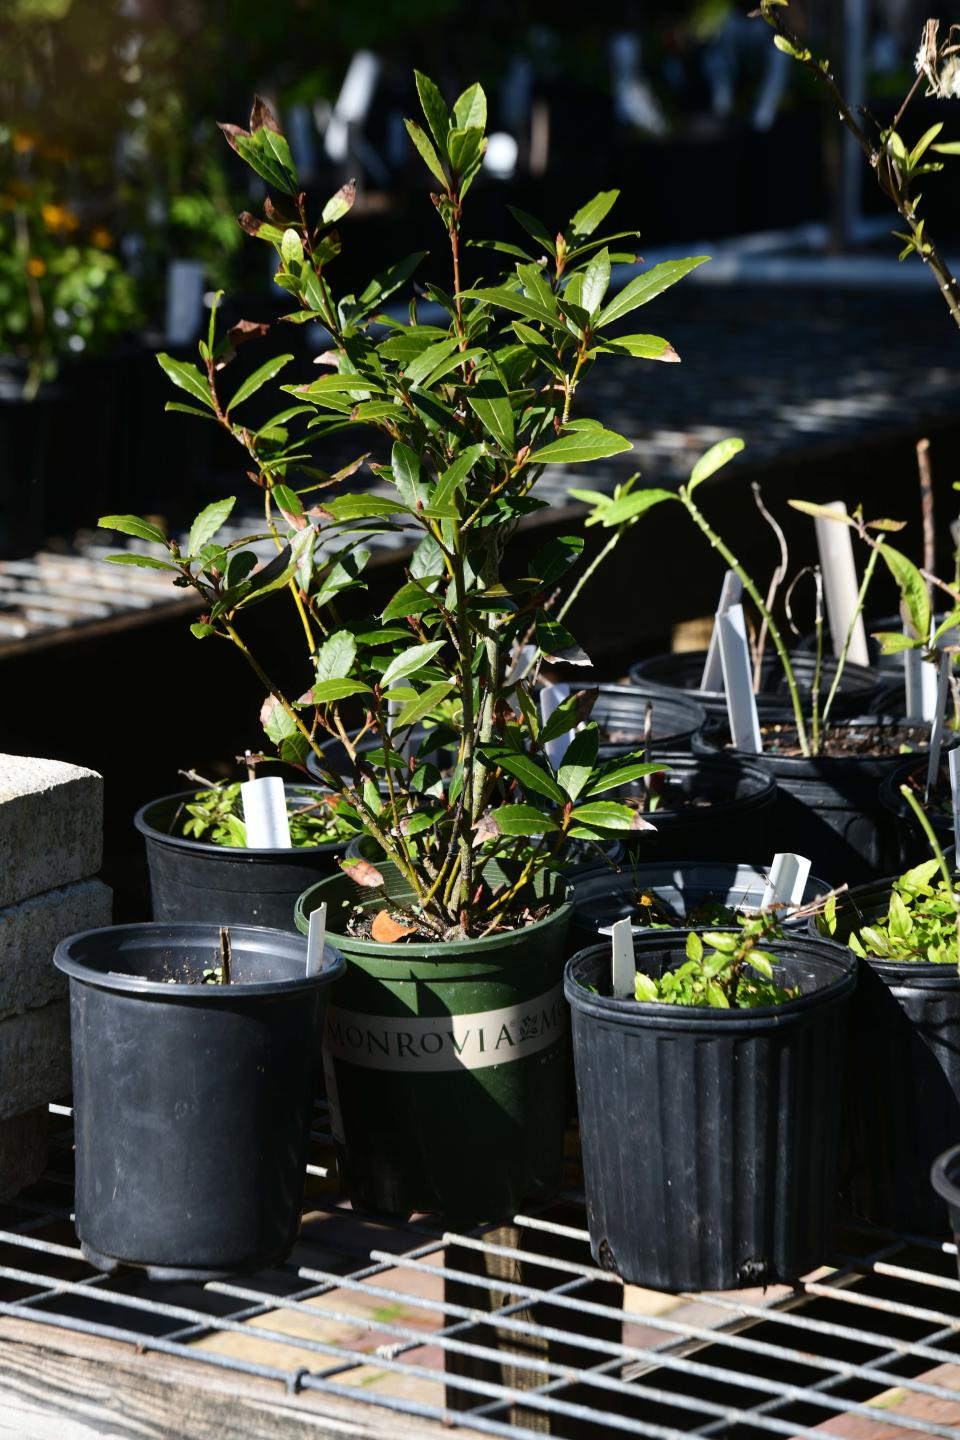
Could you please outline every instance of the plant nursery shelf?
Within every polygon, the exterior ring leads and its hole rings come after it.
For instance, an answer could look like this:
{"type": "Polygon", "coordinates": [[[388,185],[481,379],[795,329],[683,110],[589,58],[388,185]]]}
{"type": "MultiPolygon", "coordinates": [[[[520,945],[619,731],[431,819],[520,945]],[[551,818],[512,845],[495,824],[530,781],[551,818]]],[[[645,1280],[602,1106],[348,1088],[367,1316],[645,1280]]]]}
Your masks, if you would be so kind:
{"type": "Polygon", "coordinates": [[[721,1294],[668,1296],[626,1287],[591,1261],[581,1196],[572,1188],[550,1209],[466,1233],[449,1232],[425,1219],[403,1223],[353,1211],[335,1195],[328,1137],[319,1132],[309,1171],[307,1213],[300,1242],[284,1269],[208,1284],[151,1283],[132,1270],[105,1278],[83,1259],[70,1222],[72,1139],[65,1107],[53,1107],[52,1165],[41,1183],[0,1209],[0,1431],[25,1436],[77,1440],[100,1435],[257,1440],[298,1436],[381,1440],[449,1434],[524,1437],[536,1434],[596,1440],[623,1434],[669,1440],[683,1436],[792,1437],[824,1432],[869,1440],[925,1435],[960,1440],[960,1289],[952,1244],[852,1227],[826,1267],[792,1287],[721,1294]]]}

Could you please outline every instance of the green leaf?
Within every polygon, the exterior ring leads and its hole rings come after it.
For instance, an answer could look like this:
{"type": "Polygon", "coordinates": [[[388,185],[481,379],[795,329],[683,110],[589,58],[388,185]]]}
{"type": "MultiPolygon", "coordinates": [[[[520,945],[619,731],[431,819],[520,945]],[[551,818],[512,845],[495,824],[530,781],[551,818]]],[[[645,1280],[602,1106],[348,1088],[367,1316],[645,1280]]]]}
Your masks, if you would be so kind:
{"type": "Polygon", "coordinates": [[[165,545],[167,544],[167,537],[161,528],[140,517],[133,515],[108,515],[100,518],[97,523],[98,527],[126,534],[165,545]]]}
{"type": "Polygon", "coordinates": [[[426,577],[418,583],[411,582],[401,587],[389,602],[381,614],[381,619],[385,621],[396,618],[417,615],[440,607],[438,597],[429,593],[428,588],[429,584],[442,578],[440,575],[433,577],[426,577]]]}
{"type": "Polygon", "coordinates": [[[843,511],[834,510],[825,505],[821,505],[816,503],[802,500],[787,500],[790,506],[800,512],[816,518],[824,518],[839,523],[845,524],[851,528],[856,528],[854,520],[843,511]]]}
{"type": "Polygon", "coordinates": [[[597,724],[591,724],[574,735],[565,753],[558,771],[558,781],[570,800],[575,802],[591,777],[597,759],[599,739],[599,734],[597,724]]]}
{"type": "Polygon", "coordinates": [[[358,298],[358,304],[363,312],[383,302],[410,278],[428,252],[412,252],[412,253],[383,272],[379,273],[365,288],[358,298]]]}
{"type": "Polygon", "coordinates": [[[441,155],[446,156],[447,150],[447,136],[451,125],[446,105],[439,89],[431,79],[416,69],[414,75],[422,109],[441,155]]]}
{"type": "Polygon", "coordinates": [[[660,993],[656,982],[649,976],[638,971],[635,976],[635,1000],[641,1002],[660,1002],[660,993]]]}
{"type": "Polygon", "coordinates": [[[405,367],[404,375],[411,385],[420,384],[440,362],[446,359],[450,354],[458,349],[460,339],[455,335],[447,335],[441,340],[422,351],[405,367]]]}
{"type": "Polygon", "coordinates": [[[440,183],[446,189],[447,179],[437,153],[426,134],[420,126],[410,119],[405,119],[404,123],[410,137],[424,162],[440,183]]]}
{"type": "Polygon", "coordinates": [[[392,659],[384,671],[380,683],[381,689],[385,689],[398,679],[415,674],[431,661],[443,647],[445,642],[440,640],[413,646],[392,659]]]}
{"type": "Polygon", "coordinates": [[[596,347],[596,351],[617,354],[627,354],[635,358],[641,358],[673,363],[679,363],[680,358],[673,346],[664,337],[639,333],[626,336],[621,336],[606,341],[596,347]]]}
{"type": "Polygon", "coordinates": [[[775,34],[773,38],[774,46],[780,51],[800,62],[805,62],[811,59],[811,53],[809,49],[799,49],[789,40],[781,34],[775,34]]]}
{"type": "Polygon", "coordinates": [[[238,388],[228,406],[228,411],[233,410],[249,398],[267,382],[280,372],[294,357],[291,353],[272,358],[266,362],[250,375],[238,388]]]}
{"type": "Polygon", "coordinates": [[[325,680],[314,685],[300,703],[313,704],[317,705],[333,703],[357,694],[370,691],[370,687],[362,682],[345,678],[325,680]]]}
{"type": "Polygon", "coordinates": [[[520,781],[525,790],[531,791],[557,803],[563,804],[565,799],[564,793],[544,766],[525,753],[498,746],[482,746],[481,750],[484,760],[500,768],[520,781]]]}
{"type": "Polygon", "coordinates": [[[281,484],[272,486],[270,493],[273,502],[289,522],[299,519],[304,513],[303,505],[297,493],[289,487],[281,484]]]}
{"type": "Polygon", "coordinates": [[[523,229],[545,249],[550,256],[555,258],[556,252],[555,242],[544,224],[534,216],[519,208],[509,204],[507,208],[523,229]]]}
{"type": "Polygon", "coordinates": [[[482,130],[476,127],[463,129],[459,128],[450,129],[447,139],[447,148],[449,160],[452,169],[457,175],[466,176],[485,151],[486,145],[482,130]]]}
{"type": "Polygon", "coordinates": [[[487,355],[486,351],[479,347],[471,347],[462,352],[455,351],[444,359],[438,362],[422,382],[422,387],[427,388],[433,385],[444,376],[470,362],[478,362],[487,355]]]}
{"type": "Polygon", "coordinates": [[[960,610],[954,610],[946,616],[936,629],[932,637],[932,642],[935,646],[947,632],[960,626],[960,610]]]}
{"type": "Polygon", "coordinates": [[[516,450],[513,413],[510,398],[500,380],[487,376],[477,381],[467,392],[468,404],[505,453],[512,456],[516,450]]]}
{"type": "Polygon", "coordinates": [[[457,458],[440,476],[431,496],[430,502],[425,513],[432,517],[455,517],[458,513],[455,497],[475,464],[485,452],[485,445],[478,444],[467,448],[457,458]]]}
{"type": "Polygon", "coordinates": [[[142,568],[149,568],[170,570],[180,574],[180,567],[168,561],[164,561],[151,556],[129,551],[121,554],[111,555],[104,557],[106,561],[118,564],[131,565],[142,568]]]}
{"type": "Polygon", "coordinates": [[[418,456],[406,445],[398,442],[393,445],[391,456],[391,470],[394,482],[401,500],[410,511],[417,514],[418,508],[424,508],[429,500],[429,491],[426,481],[426,476],[418,456]]]}
{"type": "Polygon", "coordinates": [[[364,549],[357,549],[346,554],[330,568],[314,596],[314,602],[318,607],[328,603],[338,594],[347,589],[361,585],[360,575],[370,558],[371,551],[364,549]]]}
{"type": "Polygon", "coordinates": [[[557,822],[543,812],[528,804],[519,803],[510,805],[503,805],[492,811],[490,817],[495,823],[501,835],[506,836],[526,837],[542,835],[545,831],[555,831],[559,829],[557,822]]]}
{"type": "Polygon", "coordinates": [[[606,767],[590,785],[586,792],[588,797],[607,792],[653,773],[661,773],[668,769],[667,765],[637,761],[631,761],[624,763],[618,761],[606,767]]]}
{"type": "Polygon", "coordinates": [[[338,521],[345,521],[373,517],[386,517],[400,513],[405,513],[405,507],[400,503],[388,497],[367,493],[355,493],[342,496],[334,500],[324,502],[323,508],[338,521]]]}
{"type": "Polygon", "coordinates": [[[933,145],[933,150],[938,153],[950,155],[960,155],[960,141],[953,141],[940,143],[933,145]]]}
{"type": "Polygon", "coordinates": [[[599,523],[605,528],[610,528],[633,521],[652,507],[665,501],[677,501],[680,497],[674,492],[655,487],[625,494],[615,499],[601,495],[598,500],[595,492],[573,489],[568,490],[568,494],[587,503],[594,503],[594,510],[586,523],[590,525],[599,523]]]}
{"type": "Polygon", "coordinates": [[[215,407],[211,396],[208,383],[197,367],[174,359],[166,353],[157,353],[156,359],[173,384],[190,394],[208,408],[214,411],[215,407]]]}
{"type": "Polygon", "coordinates": [[[236,135],[236,148],[241,157],[270,185],[294,197],[299,188],[289,147],[284,137],[264,127],[249,135],[236,135]]]}
{"type": "Polygon", "coordinates": [[[607,325],[654,299],[711,257],[699,256],[679,260],[663,262],[628,283],[597,316],[596,323],[598,327],[607,325]]]}
{"type": "Polygon", "coordinates": [[[456,126],[461,129],[474,128],[484,129],[487,121],[487,104],[485,94],[479,83],[474,83],[464,91],[454,104],[453,117],[456,126]]]}
{"type": "Polygon", "coordinates": [[[599,428],[594,430],[570,431],[551,443],[529,455],[527,464],[561,464],[585,462],[609,457],[633,449],[632,442],[614,432],[599,428]]]}
{"type": "Polygon", "coordinates": [[[489,289],[469,289],[461,292],[462,298],[471,298],[483,303],[513,311],[527,318],[544,324],[554,329],[562,327],[558,316],[537,299],[505,287],[494,287],[489,289]]]}
{"type": "Polygon", "coordinates": [[[177,412],[186,414],[216,423],[216,417],[214,413],[197,409],[196,407],[173,401],[167,401],[164,406],[165,412],[177,412]]]}
{"type": "Polygon", "coordinates": [[[743,450],[745,442],[739,437],[729,437],[715,444],[698,459],[691,472],[687,487],[688,493],[692,493],[697,486],[725,465],[737,454],[743,450]]]}
{"type": "Polygon", "coordinates": [[[195,622],[190,625],[190,632],[197,638],[204,638],[208,636],[216,634],[215,628],[211,625],[203,622],[195,622]]]}
{"type": "Polygon", "coordinates": [[[535,555],[531,564],[531,572],[538,577],[543,586],[553,586],[579,558],[584,548],[583,536],[559,536],[553,538],[535,555]]]}
{"type": "Polygon", "coordinates": [[[703,956],[703,945],[699,935],[695,932],[691,931],[688,935],[685,950],[686,957],[696,963],[701,963],[703,956]]]}
{"type": "Polygon", "coordinates": [[[898,631],[896,632],[871,632],[872,636],[879,644],[883,655],[892,655],[909,649],[922,648],[926,642],[918,638],[913,638],[898,631]]]}
{"type": "Polygon", "coordinates": [[[601,191],[576,212],[569,223],[568,232],[572,237],[582,237],[591,235],[613,207],[620,194],[619,189],[609,191],[601,191]]]}
{"type": "Polygon", "coordinates": [[[581,297],[580,303],[591,317],[595,314],[603,300],[609,285],[611,272],[611,264],[608,250],[605,246],[591,260],[583,274],[581,297]]]}
{"type": "Polygon", "coordinates": [[[764,951],[755,949],[750,951],[746,958],[750,965],[768,980],[773,980],[773,965],[775,958],[764,951]]]}
{"type": "Polygon", "coordinates": [[[330,635],[319,648],[316,657],[316,679],[318,683],[328,680],[338,680],[347,678],[355,661],[356,653],[356,639],[350,631],[340,630],[330,635]]]}
{"type": "Polygon", "coordinates": [[[608,830],[628,831],[647,827],[647,823],[635,808],[612,801],[592,801],[573,809],[571,818],[581,824],[600,830],[608,830]]]}
{"type": "MultiPolygon", "coordinates": [[[[586,703],[589,692],[575,692],[562,701],[553,711],[541,728],[538,739],[541,746],[575,728],[584,718],[590,707],[586,703]]],[[[592,691],[594,701],[598,692],[592,691]]]]}
{"type": "Polygon", "coordinates": [[[280,247],[282,259],[288,270],[294,265],[299,266],[303,263],[304,253],[302,241],[297,231],[292,228],[286,228],[283,233],[280,247]]]}
{"type": "Polygon", "coordinates": [[[909,154],[909,168],[915,167],[926,150],[939,135],[943,128],[943,122],[938,122],[931,126],[923,135],[909,154]]]}
{"type": "Polygon", "coordinates": [[[900,590],[902,600],[918,638],[926,644],[930,633],[931,621],[931,609],[926,585],[917,567],[903,554],[885,542],[881,547],[880,552],[900,590]]]}
{"type": "Polygon", "coordinates": [[[188,555],[195,556],[206,545],[219,530],[231,513],[235,504],[236,497],[231,496],[208,505],[196,517],[192,523],[187,542],[188,555]]]}
{"type": "Polygon", "coordinates": [[[355,202],[356,196],[356,183],[351,180],[340,187],[324,206],[321,217],[322,223],[326,225],[332,225],[349,212],[355,202]]]}
{"type": "Polygon", "coordinates": [[[454,687],[453,682],[443,681],[432,684],[416,699],[403,706],[394,719],[393,726],[394,732],[411,726],[423,719],[442,702],[454,687]]]}

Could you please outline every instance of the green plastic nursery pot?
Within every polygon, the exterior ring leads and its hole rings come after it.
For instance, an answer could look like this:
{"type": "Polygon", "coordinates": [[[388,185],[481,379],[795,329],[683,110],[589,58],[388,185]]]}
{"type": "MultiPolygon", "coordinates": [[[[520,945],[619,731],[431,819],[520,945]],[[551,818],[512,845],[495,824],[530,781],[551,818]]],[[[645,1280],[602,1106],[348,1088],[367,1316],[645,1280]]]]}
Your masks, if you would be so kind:
{"type": "Polygon", "coordinates": [[[320,881],[301,896],[296,907],[296,926],[306,932],[310,913],[324,900],[327,905],[327,939],[347,958],[347,969],[325,1023],[324,1061],[331,1120],[345,1186],[354,1205],[399,1215],[435,1210],[459,1221],[478,1221],[512,1213],[524,1202],[547,1197],[559,1187],[565,1122],[566,1010],[562,985],[565,939],[572,912],[559,879],[543,880],[559,903],[551,914],[521,929],[467,941],[383,944],[346,934],[348,913],[358,902],[357,888],[343,875],[320,881]]]}

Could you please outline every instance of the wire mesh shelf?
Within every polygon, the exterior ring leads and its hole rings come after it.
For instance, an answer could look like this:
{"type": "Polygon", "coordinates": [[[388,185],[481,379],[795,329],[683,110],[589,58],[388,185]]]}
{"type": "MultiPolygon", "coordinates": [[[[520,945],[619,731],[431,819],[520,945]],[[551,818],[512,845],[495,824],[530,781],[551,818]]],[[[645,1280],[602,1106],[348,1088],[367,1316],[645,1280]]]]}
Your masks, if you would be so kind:
{"type": "Polygon", "coordinates": [[[954,1245],[938,1240],[850,1227],[828,1266],[794,1286],[721,1294],[672,1296],[633,1289],[596,1266],[590,1254],[582,1195],[573,1187],[547,1209],[465,1233],[451,1233],[425,1216],[403,1222],[355,1211],[337,1195],[332,1152],[321,1111],[308,1173],[306,1213],[300,1241],[285,1267],[235,1279],[197,1284],[152,1282],[133,1270],[108,1277],[94,1271],[81,1254],[72,1225],[72,1137],[69,1108],[53,1106],[50,1169],[39,1185],[0,1206],[0,1316],[32,1324],[41,1348],[53,1331],[109,1341],[276,1385],[306,1408],[318,1397],[350,1402],[355,1435],[392,1433],[383,1417],[420,1421],[425,1435],[453,1425],[463,1434],[526,1438],[533,1433],[593,1440],[624,1434],[670,1440],[683,1436],[804,1436],[825,1431],[874,1440],[914,1433],[960,1440],[960,1293],[954,1245]]]}

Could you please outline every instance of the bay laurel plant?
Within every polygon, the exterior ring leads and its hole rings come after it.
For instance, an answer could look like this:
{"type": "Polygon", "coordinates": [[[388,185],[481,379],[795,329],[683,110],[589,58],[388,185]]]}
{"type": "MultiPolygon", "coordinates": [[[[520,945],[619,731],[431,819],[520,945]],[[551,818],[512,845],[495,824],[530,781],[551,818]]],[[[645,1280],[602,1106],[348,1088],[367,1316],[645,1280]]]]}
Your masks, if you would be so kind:
{"type": "Polygon", "coordinates": [[[301,190],[287,142],[267,104],[256,99],[248,128],[221,126],[231,147],[269,187],[262,217],[240,216],[243,229],[277,253],[276,281],[293,305],[280,324],[320,327],[325,371],[312,381],[298,376],[293,354],[276,355],[224,395],[223,372],[239,345],[265,328],[246,322],[220,334],[215,307],[195,365],[159,355],[168,377],[188,398],[168,406],[217,425],[239,443],[265,523],[241,540],[217,541],[235,500],[216,500],[196,517],[184,547],[153,523],[134,516],[105,516],[100,524],[155,542],[159,553],[114,555],[119,563],[158,566],[202,597],[203,614],[190,628],[202,643],[229,645],[253,668],[267,692],[261,720],[280,759],[302,766],[310,750],[343,818],[373,837],[406,882],[419,931],[456,940],[522,924],[530,917],[531,879],[557,861],[569,839],[594,840],[647,823],[608,792],[653,770],[639,752],[599,765],[597,726],[588,722],[589,692],[574,694],[542,724],[527,661],[585,659],[555,606],[584,549],[579,535],[551,539],[521,573],[508,563],[507,546],[522,519],[545,506],[535,489],[547,465],[586,465],[631,449],[629,441],[585,413],[582,392],[595,365],[610,355],[668,362],[678,358],[665,338],[623,331],[621,322],[703,262],[702,256],[655,265],[611,293],[612,266],[639,263],[628,247],[638,232],[598,233],[619,192],[597,193],[558,232],[518,208],[513,240],[479,241],[465,256],[464,206],[485,152],[486,100],[474,84],[449,109],[435,84],[418,72],[416,82],[426,124],[407,121],[409,136],[433,179],[429,202],[445,238],[446,261],[418,252],[383,268],[362,290],[339,294],[329,274],[343,244],[339,227],[355,199],[347,184],[317,210],[301,190]],[[271,657],[249,647],[244,617],[252,605],[280,603],[285,592],[308,657],[302,687],[288,694],[272,674],[271,657]],[[414,539],[403,582],[378,614],[365,614],[359,602],[373,534],[392,533],[414,539]],[[318,468],[316,446],[357,435],[358,457],[332,474],[318,468]],[[275,413],[255,427],[246,403],[269,385],[282,391],[275,413]],[[547,758],[546,742],[582,725],[558,767],[547,758]],[[251,545],[267,537],[277,554],[262,565],[251,545]],[[466,258],[498,273],[466,281],[466,258]],[[329,741],[345,748],[351,765],[336,767],[329,741]],[[430,758],[445,746],[453,758],[446,773],[430,758]]]}

